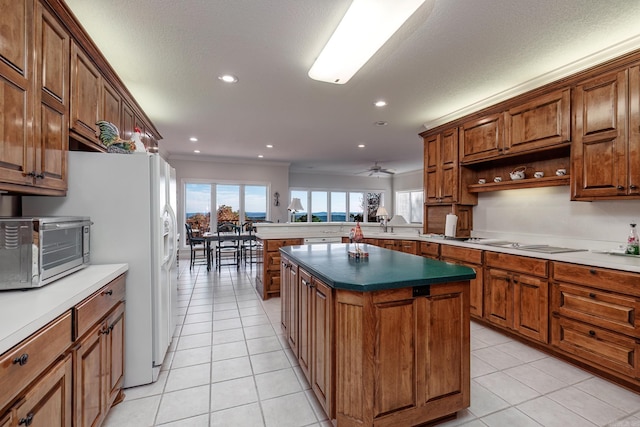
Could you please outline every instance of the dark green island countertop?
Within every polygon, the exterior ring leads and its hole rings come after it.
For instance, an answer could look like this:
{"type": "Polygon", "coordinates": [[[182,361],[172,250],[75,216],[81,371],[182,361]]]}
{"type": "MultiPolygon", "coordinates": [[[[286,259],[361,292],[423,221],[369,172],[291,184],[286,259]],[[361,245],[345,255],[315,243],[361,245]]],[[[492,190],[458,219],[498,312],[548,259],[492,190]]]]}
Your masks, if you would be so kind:
{"type": "Polygon", "coordinates": [[[294,246],[288,246],[280,249],[281,252],[313,275],[335,289],[353,290],[361,292],[424,286],[441,283],[470,280],[476,277],[475,271],[471,268],[364,244],[359,245],[362,250],[369,253],[369,258],[354,259],[348,256],[349,249],[355,249],[355,244],[332,243],[294,246]]]}

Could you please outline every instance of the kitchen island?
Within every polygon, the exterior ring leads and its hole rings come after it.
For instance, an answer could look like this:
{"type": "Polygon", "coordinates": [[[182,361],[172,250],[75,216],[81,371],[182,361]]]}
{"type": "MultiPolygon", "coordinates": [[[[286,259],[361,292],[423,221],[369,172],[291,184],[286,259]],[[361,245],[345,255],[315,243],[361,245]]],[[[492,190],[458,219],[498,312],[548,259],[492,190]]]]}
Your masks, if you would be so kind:
{"type": "Polygon", "coordinates": [[[354,245],[333,243],[282,247],[281,256],[282,327],[288,341],[315,393],[328,415],[340,427],[363,426],[414,426],[453,416],[470,404],[469,281],[475,277],[474,269],[367,245],[359,245],[369,256],[358,259],[350,258],[348,252],[354,245]]]}

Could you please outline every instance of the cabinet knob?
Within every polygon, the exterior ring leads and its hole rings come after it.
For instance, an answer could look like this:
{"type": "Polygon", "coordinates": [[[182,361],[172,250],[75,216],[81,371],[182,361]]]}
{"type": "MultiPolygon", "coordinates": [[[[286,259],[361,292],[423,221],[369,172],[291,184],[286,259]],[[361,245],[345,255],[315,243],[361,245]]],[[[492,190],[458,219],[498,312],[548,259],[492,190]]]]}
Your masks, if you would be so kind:
{"type": "Polygon", "coordinates": [[[19,421],[19,425],[31,426],[34,416],[34,413],[30,412],[26,417],[20,419],[19,421]]]}
{"type": "Polygon", "coordinates": [[[632,184],[628,187],[632,190],[636,190],[637,188],[637,186],[633,184],[632,184]]]}
{"type": "Polygon", "coordinates": [[[25,175],[30,177],[34,177],[35,179],[36,175],[34,171],[32,171],[25,174],[25,175]]]}
{"type": "Polygon", "coordinates": [[[45,177],[46,176],[42,173],[38,173],[40,174],[35,174],[35,178],[40,179],[44,179],[45,177]]]}
{"type": "Polygon", "coordinates": [[[624,186],[620,185],[618,185],[617,188],[617,190],[622,191],[624,190],[624,186]]]}
{"type": "Polygon", "coordinates": [[[593,293],[589,293],[589,297],[592,298],[596,299],[594,298],[596,298],[596,294],[593,293]]]}
{"type": "Polygon", "coordinates": [[[111,296],[113,294],[113,290],[110,289],[108,290],[104,292],[103,291],[103,295],[107,296],[111,296]]]}
{"type": "Polygon", "coordinates": [[[23,366],[27,363],[28,359],[28,354],[26,353],[23,354],[17,357],[13,360],[13,364],[17,364],[21,366],[23,366]]]}
{"type": "Polygon", "coordinates": [[[596,270],[595,269],[591,269],[589,270],[590,274],[596,275],[594,274],[596,274],[596,270]]]}
{"type": "Polygon", "coordinates": [[[597,334],[596,333],[594,330],[589,330],[589,335],[593,337],[597,334]]]}

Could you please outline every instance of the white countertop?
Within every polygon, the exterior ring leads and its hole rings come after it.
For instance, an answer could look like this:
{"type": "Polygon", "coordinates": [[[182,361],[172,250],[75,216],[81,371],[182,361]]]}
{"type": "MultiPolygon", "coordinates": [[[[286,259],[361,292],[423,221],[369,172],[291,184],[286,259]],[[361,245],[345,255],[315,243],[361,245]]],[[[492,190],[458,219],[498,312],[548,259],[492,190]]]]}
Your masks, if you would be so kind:
{"type": "MultiPolygon", "coordinates": [[[[614,255],[599,253],[593,251],[569,252],[552,254],[529,251],[513,248],[507,248],[471,243],[463,241],[446,239],[441,236],[435,237],[404,231],[391,233],[375,232],[364,232],[365,237],[380,239],[402,239],[433,242],[437,243],[504,253],[535,258],[613,269],[631,272],[640,273],[640,258],[614,255]]],[[[332,231],[295,230],[289,229],[278,230],[274,229],[262,233],[258,232],[256,236],[261,239],[282,239],[337,236],[348,237],[348,232],[332,231]]],[[[570,242],[559,244],[552,241],[552,245],[559,245],[564,247],[583,248],[579,242],[570,242]]]]}
{"type": "Polygon", "coordinates": [[[89,296],[102,287],[128,270],[128,264],[110,264],[106,265],[91,265],[70,275],[42,287],[28,290],[0,291],[0,354],[5,352],[89,296]]]}

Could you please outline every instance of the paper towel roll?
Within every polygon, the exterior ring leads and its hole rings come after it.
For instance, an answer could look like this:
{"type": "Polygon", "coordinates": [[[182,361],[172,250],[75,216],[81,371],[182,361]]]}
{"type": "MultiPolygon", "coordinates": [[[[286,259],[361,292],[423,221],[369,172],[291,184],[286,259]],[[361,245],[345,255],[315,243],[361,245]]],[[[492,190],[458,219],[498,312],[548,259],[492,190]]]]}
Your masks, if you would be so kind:
{"type": "Polygon", "coordinates": [[[445,237],[455,237],[456,235],[457,219],[458,219],[457,215],[451,214],[451,213],[446,215],[445,230],[445,234],[444,232],[445,237]]]}

